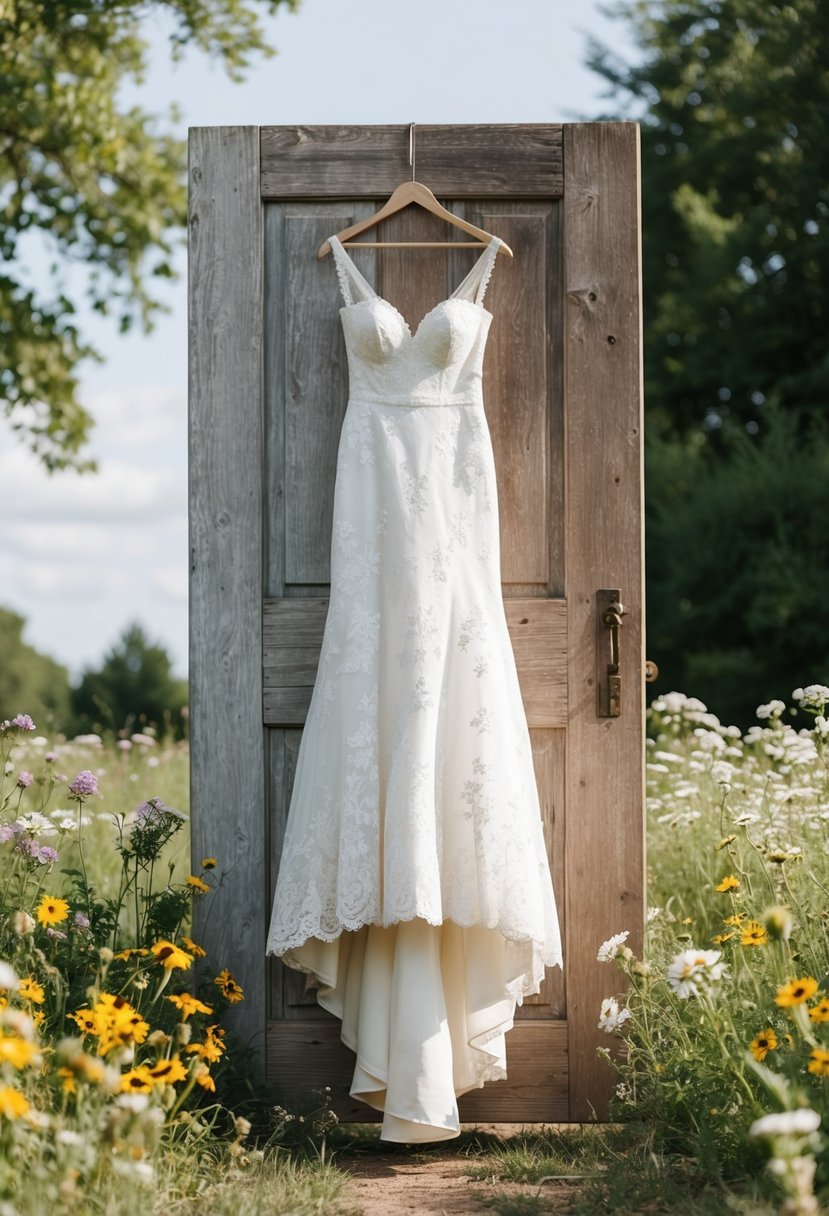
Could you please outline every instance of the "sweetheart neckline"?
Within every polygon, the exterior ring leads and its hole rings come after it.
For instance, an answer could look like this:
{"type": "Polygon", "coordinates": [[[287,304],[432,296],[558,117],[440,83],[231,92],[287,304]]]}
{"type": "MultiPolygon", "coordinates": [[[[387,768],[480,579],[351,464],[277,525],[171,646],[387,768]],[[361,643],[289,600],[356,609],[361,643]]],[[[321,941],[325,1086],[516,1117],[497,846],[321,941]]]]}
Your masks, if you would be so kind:
{"type": "Polygon", "coordinates": [[[438,302],[424,314],[413,333],[408,321],[399,309],[393,304],[377,293],[371,296],[342,306],[339,311],[342,313],[367,304],[381,303],[393,311],[401,321],[410,339],[415,341],[425,321],[440,308],[450,303],[458,303],[472,307],[492,319],[494,315],[480,303],[457,296],[450,296],[438,302]]]}

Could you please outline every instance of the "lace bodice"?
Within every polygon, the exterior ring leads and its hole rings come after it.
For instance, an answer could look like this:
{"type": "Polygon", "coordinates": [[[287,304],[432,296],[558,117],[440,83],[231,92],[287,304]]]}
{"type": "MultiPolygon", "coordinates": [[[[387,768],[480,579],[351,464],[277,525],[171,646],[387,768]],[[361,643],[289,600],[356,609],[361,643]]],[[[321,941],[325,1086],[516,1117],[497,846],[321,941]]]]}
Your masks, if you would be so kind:
{"type": "Polygon", "coordinates": [[[380,296],[362,275],[336,236],[330,239],[344,303],[340,311],[348,358],[350,397],[388,405],[436,405],[480,404],[482,400],[482,373],[485,344],[492,315],[482,303],[501,240],[495,236],[454,293],[427,312],[414,334],[398,309],[380,296]]]}

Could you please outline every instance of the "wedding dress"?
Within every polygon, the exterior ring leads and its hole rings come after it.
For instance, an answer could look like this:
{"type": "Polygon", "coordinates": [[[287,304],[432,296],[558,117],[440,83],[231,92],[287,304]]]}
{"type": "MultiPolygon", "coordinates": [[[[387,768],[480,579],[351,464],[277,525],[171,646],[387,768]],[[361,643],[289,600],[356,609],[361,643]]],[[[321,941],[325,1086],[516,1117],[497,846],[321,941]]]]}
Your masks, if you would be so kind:
{"type": "Polygon", "coordinates": [[[384,1113],[381,1138],[408,1143],[459,1135],[457,1095],[506,1076],[505,1036],[525,995],[538,991],[546,967],[564,963],[526,719],[502,601],[495,469],[482,392],[483,356],[492,315],[482,304],[500,241],[494,237],[458,288],[428,312],[414,333],[398,310],[375,292],[335,236],[330,237],[344,306],[339,309],[348,359],[350,394],[339,441],[332,533],[330,600],[315,684],[299,750],[266,950],[315,978],[318,1003],[342,1019],[341,1038],[357,1055],[351,1094],[384,1113]]]}

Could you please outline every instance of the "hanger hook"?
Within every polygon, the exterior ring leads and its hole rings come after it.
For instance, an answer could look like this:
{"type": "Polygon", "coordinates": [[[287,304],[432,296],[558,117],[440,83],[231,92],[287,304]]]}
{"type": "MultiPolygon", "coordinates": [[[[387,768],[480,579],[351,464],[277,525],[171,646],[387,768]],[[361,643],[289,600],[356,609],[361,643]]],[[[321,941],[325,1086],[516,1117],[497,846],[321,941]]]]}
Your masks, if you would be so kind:
{"type": "Polygon", "coordinates": [[[410,123],[409,138],[409,162],[412,168],[412,181],[415,181],[415,143],[414,130],[416,123],[410,123]]]}

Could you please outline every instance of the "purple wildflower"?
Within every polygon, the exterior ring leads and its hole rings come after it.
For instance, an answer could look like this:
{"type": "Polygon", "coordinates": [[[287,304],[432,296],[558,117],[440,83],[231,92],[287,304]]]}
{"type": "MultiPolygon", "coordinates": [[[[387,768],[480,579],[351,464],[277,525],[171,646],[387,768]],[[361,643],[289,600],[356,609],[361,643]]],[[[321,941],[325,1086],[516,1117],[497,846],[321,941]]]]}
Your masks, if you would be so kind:
{"type": "Polygon", "coordinates": [[[15,846],[15,850],[21,853],[29,856],[35,859],[39,859],[40,847],[34,838],[24,836],[19,840],[15,846]]]}
{"type": "Polygon", "coordinates": [[[25,826],[21,823],[16,822],[0,824],[0,843],[4,843],[11,839],[15,838],[17,834],[25,830],[25,826]]]}
{"type": "Polygon", "coordinates": [[[85,797],[96,793],[98,788],[98,784],[96,776],[89,770],[81,770],[77,775],[69,787],[69,796],[81,801],[85,797]]]}
{"type": "Polygon", "coordinates": [[[81,911],[75,911],[73,918],[73,924],[80,928],[88,928],[90,924],[89,919],[86,914],[81,911]]]}
{"type": "Polygon", "coordinates": [[[11,725],[18,727],[21,730],[32,730],[36,729],[36,725],[31,717],[27,714],[17,714],[11,721],[11,725]]]}
{"type": "Polygon", "coordinates": [[[58,757],[58,752],[51,751],[46,753],[44,759],[48,762],[54,762],[58,757]]]}
{"type": "Polygon", "coordinates": [[[58,858],[58,852],[51,846],[45,845],[40,847],[39,856],[39,861],[44,864],[47,864],[56,862],[58,858]]]}
{"type": "Polygon", "coordinates": [[[17,779],[17,785],[22,789],[30,787],[33,781],[33,774],[26,770],[21,770],[17,779]]]}

